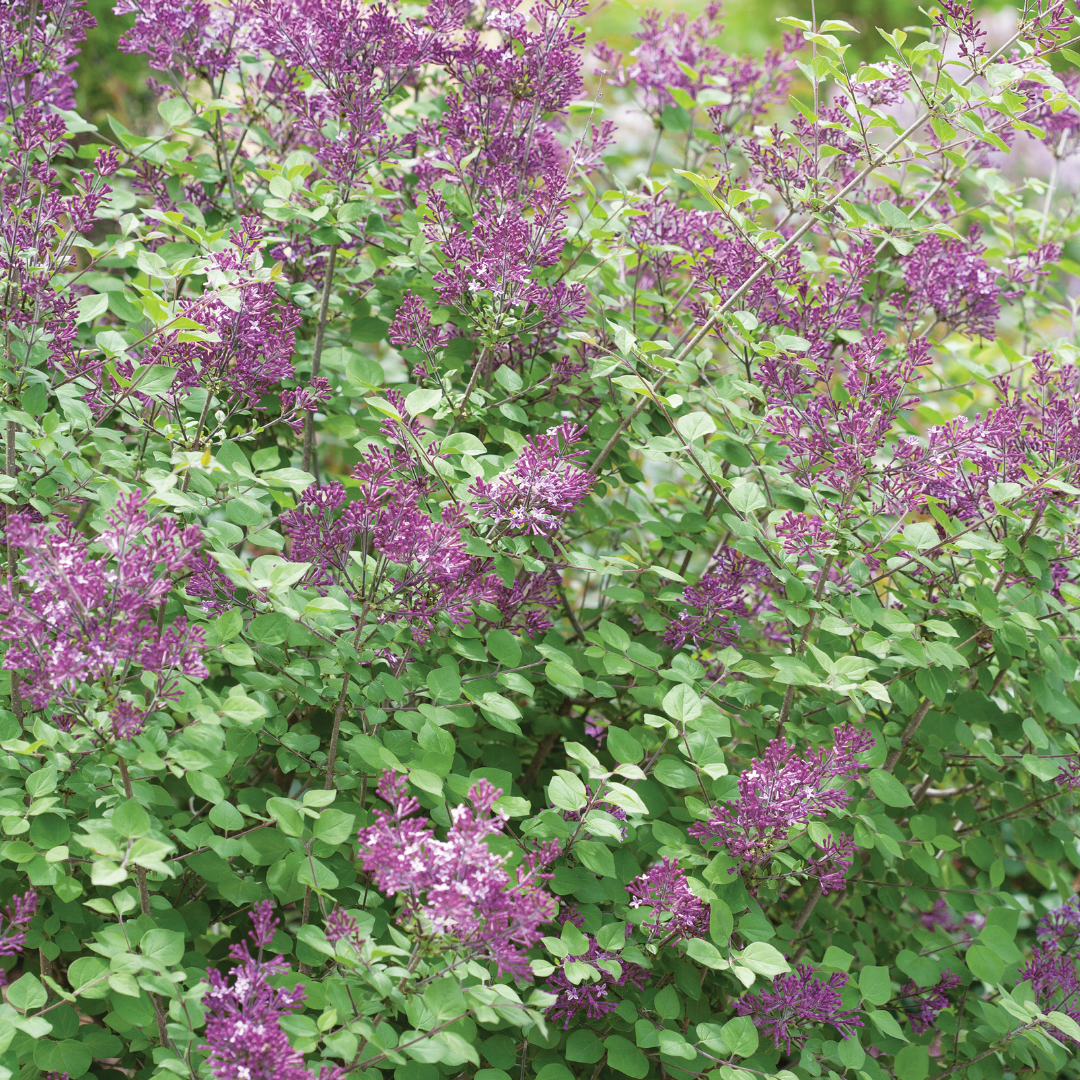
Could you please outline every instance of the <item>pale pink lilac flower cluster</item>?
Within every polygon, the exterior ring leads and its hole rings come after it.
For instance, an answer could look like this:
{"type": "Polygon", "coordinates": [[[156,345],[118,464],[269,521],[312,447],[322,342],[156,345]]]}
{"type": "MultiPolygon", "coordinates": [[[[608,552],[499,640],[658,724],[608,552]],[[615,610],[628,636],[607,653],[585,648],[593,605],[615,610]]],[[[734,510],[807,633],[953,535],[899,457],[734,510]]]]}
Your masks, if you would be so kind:
{"type": "Polygon", "coordinates": [[[437,839],[430,820],[416,816],[421,804],[408,794],[408,779],[392,771],[383,772],[376,791],[389,807],[375,810],[376,823],[359,832],[360,859],[378,888],[403,900],[402,922],[421,935],[438,941],[442,950],[473,959],[495,962],[499,971],[523,980],[532,977],[526,951],[542,937],[542,925],[554,918],[558,903],[543,885],[548,877],[541,868],[554,854],[546,848],[525,855],[512,878],[505,867],[505,858],[490,851],[485,838],[502,833],[507,817],[492,806],[503,792],[482,779],[470,789],[467,802],[453,809],[445,840],[437,839]]]}

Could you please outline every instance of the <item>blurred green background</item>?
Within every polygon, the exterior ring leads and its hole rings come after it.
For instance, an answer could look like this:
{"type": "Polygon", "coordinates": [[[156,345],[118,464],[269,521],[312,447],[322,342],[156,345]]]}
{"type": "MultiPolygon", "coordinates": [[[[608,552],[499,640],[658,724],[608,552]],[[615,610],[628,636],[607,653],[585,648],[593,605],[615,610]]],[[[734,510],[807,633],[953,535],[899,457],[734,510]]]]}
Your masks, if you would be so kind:
{"type": "MultiPolygon", "coordinates": [[[[132,130],[144,129],[156,118],[148,85],[150,73],[142,58],[125,55],[116,47],[120,36],[133,20],[131,16],[118,17],[111,11],[116,0],[88,0],[88,7],[99,22],[84,46],[78,71],[80,112],[100,125],[110,113],[132,130]]],[[[851,40],[857,60],[870,60],[888,55],[889,48],[874,28],[888,29],[929,22],[916,0],[815,0],[818,22],[831,18],[844,19],[856,27],[859,35],[851,40]]],[[[780,40],[781,28],[775,20],[784,14],[806,19],[811,17],[810,0],[732,0],[724,6],[724,31],[718,44],[729,53],[757,53],[780,40]]],[[[627,53],[636,45],[633,36],[642,12],[654,6],[695,15],[705,10],[705,0],[596,0],[587,19],[589,42],[607,41],[612,47],[627,53]]],[[[1003,0],[988,0],[977,7],[981,13],[1001,12],[1011,6],[1003,0]]],[[[930,11],[932,2],[921,6],[930,11]]]]}

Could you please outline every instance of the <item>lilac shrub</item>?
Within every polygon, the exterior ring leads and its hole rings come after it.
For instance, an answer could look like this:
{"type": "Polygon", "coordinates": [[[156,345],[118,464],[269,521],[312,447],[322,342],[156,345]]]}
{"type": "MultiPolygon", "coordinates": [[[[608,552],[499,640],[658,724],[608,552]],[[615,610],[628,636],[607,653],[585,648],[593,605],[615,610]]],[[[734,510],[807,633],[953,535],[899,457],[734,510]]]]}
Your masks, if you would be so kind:
{"type": "Polygon", "coordinates": [[[0,14],[0,259],[5,333],[0,371],[0,871],[5,1002],[0,1012],[0,1076],[221,1080],[498,1080],[995,1079],[1076,1075],[1080,1025],[1078,878],[1080,514],[1074,178],[1080,135],[1071,6],[1035,0],[991,28],[955,0],[879,29],[794,11],[758,55],[735,54],[721,8],[646,12],[626,54],[589,36],[583,0],[387,3],[364,0],[120,0],[121,49],[148,64],[157,111],[134,132],[115,118],[101,131],[77,115],[76,62],[94,22],[82,0],[11,0],[0,14]]]}

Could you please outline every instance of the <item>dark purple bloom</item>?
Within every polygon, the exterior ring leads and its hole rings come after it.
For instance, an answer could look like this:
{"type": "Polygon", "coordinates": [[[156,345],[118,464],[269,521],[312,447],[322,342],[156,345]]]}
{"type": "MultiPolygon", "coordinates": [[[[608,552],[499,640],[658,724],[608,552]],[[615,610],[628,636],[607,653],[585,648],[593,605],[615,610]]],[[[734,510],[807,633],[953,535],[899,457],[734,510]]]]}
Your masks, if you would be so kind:
{"type": "MultiPolygon", "coordinates": [[[[305,998],[302,988],[284,989],[271,986],[268,978],[290,969],[281,955],[269,960],[262,960],[262,951],[272,940],[278,921],[272,918],[272,904],[263,900],[253,908],[252,918],[255,928],[249,935],[258,952],[253,958],[246,942],[230,946],[229,956],[237,965],[226,975],[213,968],[208,973],[210,989],[203,998],[207,1013],[204,1050],[209,1051],[208,1061],[215,1080],[314,1080],[300,1053],[293,1049],[279,1019],[295,1010],[305,998]]],[[[343,1069],[322,1067],[318,1080],[339,1080],[345,1074],[343,1069]]]]}
{"type": "Polygon", "coordinates": [[[661,935],[665,941],[706,935],[709,929],[710,913],[709,905],[694,895],[687,884],[685,873],[674,860],[666,857],[648,871],[632,880],[626,889],[632,896],[631,907],[645,907],[650,909],[650,918],[640,924],[649,932],[650,938],[661,935]]]}
{"type": "Polygon", "coordinates": [[[807,1025],[831,1024],[846,1037],[850,1037],[854,1028],[865,1026],[857,1012],[844,1009],[839,991],[848,983],[848,975],[837,972],[824,981],[809,965],[799,965],[793,973],[778,976],[774,981],[772,991],[763,991],[758,994],[746,994],[735,1003],[736,1015],[751,1017],[755,1025],[772,1038],[776,1048],[783,1046],[785,1053],[790,1053],[793,1044],[797,1047],[803,1046],[807,1037],[800,1030],[807,1025]]]}
{"type": "Polygon", "coordinates": [[[9,520],[9,543],[23,555],[19,590],[0,583],[0,639],[10,642],[4,661],[5,668],[25,671],[22,680],[28,702],[37,710],[54,703],[92,724],[95,710],[108,710],[116,738],[128,738],[140,729],[147,715],[176,695],[176,675],[200,678],[208,673],[202,658],[204,634],[181,618],[159,627],[157,613],[173,586],[173,576],[195,567],[203,535],[197,526],[182,527],[171,516],[150,517],[144,499],[138,494],[121,498],[106,517],[107,527],[95,541],[106,549],[104,556],[91,555],[91,543],[64,523],[57,527],[32,522],[23,515],[9,520]],[[107,688],[108,696],[100,701],[90,696],[95,687],[107,688]]]}
{"type": "MultiPolygon", "coordinates": [[[[781,738],[770,742],[762,759],[754,759],[739,778],[740,801],[716,807],[708,821],[694,823],[688,831],[706,844],[726,847],[729,853],[741,860],[744,872],[753,872],[771,859],[773,852],[786,845],[793,829],[802,831],[811,819],[825,816],[831,810],[846,807],[852,798],[836,781],[853,778],[864,766],[855,756],[875,745],[874,740],[868,731],[845,724],[837,728],[832,749],[807,750],[805,757],[799,756],[794,746],[781,738]]],[[[852,847],[847,838],[826,845],[820,858],[809,860],[804,872],[822,881],[823,888],[841,888],[843,871],[850,862],[852,847]]]]}
{"type": "MultiPolygon", "coordinates": [[[[0,932],[0,956],[19,956],[26,945],[26,931],[31,920],[36,913],[39,901],[36,891],[30,888],[25,894],[13,896],[10,902],[3,910],[4,924],[0,932]]],[[[0,985],[6,984],[6,974],[0,970],[0,985]]]]}
{"type": "Polygon", "coordinates": [[[580,426],[567,422],[541,435],[530,437],[513,467],[499,474],[489,483],[480,477],[470,489],[485,516],[495,522],[497,534],[508,535],[532,534],[549,536],[557,532],[592,489],[593,477],[580,466],[584,451],[571,449],[586,433],[580,426]]]}
{"type": "Polygon", "coordinates": [[[506,817],[491,808],[502,792],[483,779],[470,790],[468,803],[454,808],[446,840],[437,840],[430,821],[416,816],[420,803],[407,794],[407,778],[390,771],[383,773],[377,789],[390,808],[375,810],[376,824],[359,831],[360,859],[380,890],[400,896],[405,901],[401,920],[419,934],[437,940],[444,951],[456,951],[469,958],[495,961],[499,970],[523,979],[532,975],[525,951],[542,937],[541,925],[554,917],[558,903],[542,884],[549,877],[540,871],[549,853],[546,849],[526,855],[513,880],[504,867],[505,858],[490,851],[485,839],[502,831],[506,817]]]}
{"type": "Polygon", "coordinates": [[[547,1017],[554,1021],[562,1020],[564,1030],[569,1028],[571,1021],[581,1013],[587,1019],[599,1019],[618,1008],[621,999],[612,994],[612,990],[629,985],[640,990],[650,978],[647,969],[633,963],[618,960],[616,956],[601,949],[593,935],[586,935],[589,945],[588,952],[574,959],[593,966],[600,977],[597,981],[582,980],[577,986],[567,979],[561,968],[548,979],[546,989],[558,995],[558,999],[547,1011],[547,1017]],[[621,969],[617,976],[605,968],[599,966],[601,962],[616,963],[621,969]]]}
{"type": "Polygon", "coordinates": [[[913,1007],[907,1007],[908,1016],[913,1030],[916,1034],[922,1034],[934,1027],[938,1016],[949,1004],[946,991],[958,988],[961,983],[960,977],[945,969],[938,982],[928,988],[920,988],[913,982],[905,984],[900,991],[900,997],[913,1001],[913,1007]]]}

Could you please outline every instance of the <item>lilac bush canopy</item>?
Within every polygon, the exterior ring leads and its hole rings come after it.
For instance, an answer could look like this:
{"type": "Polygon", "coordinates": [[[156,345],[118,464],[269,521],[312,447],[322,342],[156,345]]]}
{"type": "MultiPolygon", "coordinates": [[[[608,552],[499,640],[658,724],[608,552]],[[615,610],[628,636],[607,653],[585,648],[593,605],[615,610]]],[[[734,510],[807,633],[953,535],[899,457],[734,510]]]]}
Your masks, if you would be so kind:
{"type": "Polygon", "coordinates": [[[644,12],[629,48],[586,35],[594,14],[583,1],[119,0],[120,48],[150,70],[151,115],[98,127],[78,114],[80,47],[103,34],[83,0],[10,0],[0,9],[2,349],[0,415],[0,1080],[383,1080],[920,1080],[1076,1077],[1080,1034],[1080,698],[1080,421],[1075,248],[1080,121],[1074,5],[1039,0],[984,24],[965,0],[948,0],[883,28],[792,10],[759,53],[734,53],[721,8],[644,12]]]}

